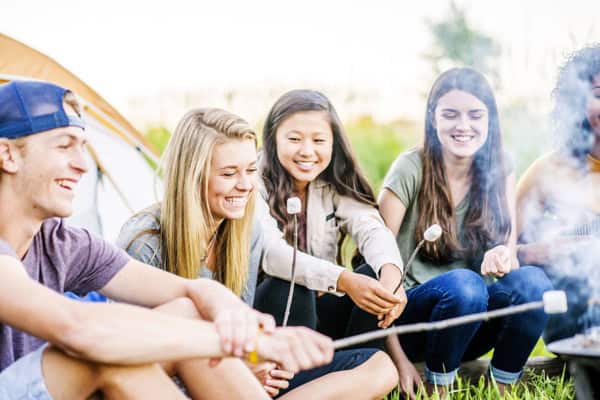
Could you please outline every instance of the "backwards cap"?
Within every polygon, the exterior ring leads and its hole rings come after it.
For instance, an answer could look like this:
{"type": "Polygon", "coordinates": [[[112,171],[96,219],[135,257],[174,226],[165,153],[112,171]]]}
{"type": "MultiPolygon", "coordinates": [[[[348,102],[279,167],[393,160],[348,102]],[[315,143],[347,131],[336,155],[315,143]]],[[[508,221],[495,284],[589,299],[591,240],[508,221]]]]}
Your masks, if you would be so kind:
{"type": "Polygon", "coordinates": [[[61,127],[74,126],[84,129],[84,124],[82,119],[76,116],[67,115],[63,107],[64,94],[71,91],[47,82],[29,81],[12,81],[12,82],[0,85],[0,137],[13,139],[61,127]]]}

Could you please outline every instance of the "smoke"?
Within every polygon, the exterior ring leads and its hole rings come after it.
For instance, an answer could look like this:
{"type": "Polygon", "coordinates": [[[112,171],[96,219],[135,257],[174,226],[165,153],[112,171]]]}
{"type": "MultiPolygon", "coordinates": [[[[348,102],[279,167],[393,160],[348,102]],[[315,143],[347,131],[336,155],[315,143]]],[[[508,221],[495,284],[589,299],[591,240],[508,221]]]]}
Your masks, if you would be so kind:
{"type": "Polygon", "coordinates": [[[569,297],[570,312],[576,314],[579,331],[600,325],[600,203],[600,187],[597,180],[598,172],[592,175],[586,158],[593,147],[597,136],[591,130],[587,115],[589,102],[592,97],[592,80],[600,74],[600,45],[582,48],[573,54],[560,70],[556,86],[553,91],[554,103],[552,121],[555,134],[554,146],[557,156],[546,159],[543,170],[538,167],[538,178],[530,192],[537,194],[517,210],[525,224],[519,237],[522,242],[539,244],[537,258],[544,267],[558,289],[566,289],[569,297]]]}

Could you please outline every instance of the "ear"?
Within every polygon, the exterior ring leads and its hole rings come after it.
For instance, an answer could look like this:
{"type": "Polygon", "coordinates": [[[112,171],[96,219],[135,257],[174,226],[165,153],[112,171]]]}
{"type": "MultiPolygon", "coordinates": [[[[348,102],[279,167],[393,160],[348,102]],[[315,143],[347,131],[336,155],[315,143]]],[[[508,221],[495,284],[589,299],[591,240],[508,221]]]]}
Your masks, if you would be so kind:
{"type": "Polygon", "coordinates": [[[17,172],[18,168],[17,160],[20,158],[20,154],[18,154],[18,150],[14,143],[7,139],[0,139],[0,170],[5,173],[13,174],[17,172]]]}

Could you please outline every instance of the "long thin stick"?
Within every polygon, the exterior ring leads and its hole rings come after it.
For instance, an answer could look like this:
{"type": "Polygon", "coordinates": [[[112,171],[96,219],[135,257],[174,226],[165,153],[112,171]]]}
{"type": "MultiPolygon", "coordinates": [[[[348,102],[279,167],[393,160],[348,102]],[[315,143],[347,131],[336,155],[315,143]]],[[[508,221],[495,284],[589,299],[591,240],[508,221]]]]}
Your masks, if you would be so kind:
{"type": "Polygon", "coordinates": [[[294,223],[294,242],[292,264],[292,270],[290,286],[285,312],[284,311],[283,327],[287,326],[288,321],[293,297],[295,281],[296,269],[296,256],[298,244],[298,232],[297,215],[295,214],[293,215],[294,223]]]}
{"type": "Polygon", "coordinates": [[[399,288],[404,284],[405,278],[407,275],[418,252],[423,245],[426,239],[422,239],[418,244],[408,260],[405,267],[404,266],[404,271],[401,277],[401,280],[392,293],[396,293],[399,288]]]}
{"type": "Polygon", "coordinates": [[[537,301],[508,307],[492,311],[478,313],[432,322],[428,322],[399,326],[365,333],[337,340],[334,341],[334,348],[338,349],[362,343],[395,334],[402,334],[427,331],[438,330],[477,321],[490,319],[523,312],[544,307],[544,301],[537,301]]]}

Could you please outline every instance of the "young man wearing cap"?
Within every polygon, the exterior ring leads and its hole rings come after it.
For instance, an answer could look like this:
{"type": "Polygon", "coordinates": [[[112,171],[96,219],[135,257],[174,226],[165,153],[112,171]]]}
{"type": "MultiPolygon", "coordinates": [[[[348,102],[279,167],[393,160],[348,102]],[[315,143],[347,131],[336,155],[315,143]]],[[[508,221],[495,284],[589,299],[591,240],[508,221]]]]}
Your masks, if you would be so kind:
{"type": "Polygon", "coordinates": [[[275,328],[271,318],[252,310],[221,285],[209,280],[186,280],[130,259],[123,251],[81,229],[68,226],[60,219],[71,214],[74,188],[86,169],[84,158],[85,135],[77,104],[70,92],[58,86],[40,82],[15,81],[0,87],[0,265],[0,399],[64,399],[85,398],[100,389],[107,398],[184,398],[157,363],[170,372],[201,386],[208,398],[267,398],[259,383],[238,359],[222,360],[220,368],[225,369],[219,382],[208,382],[200,373],[208,369],[207,357],[245,356],[249,353],[280,363],[289,370],[306,369],[329,361],[332,356],[331,342],[319,334],[300,328],[275,328]],[[71,300],[58,294],[68,290],[81,294],[95,289],[115,300],[138,305],[84,303],[71,300]],[[266,334],[257,334],[260,325],[266,334]]]}

